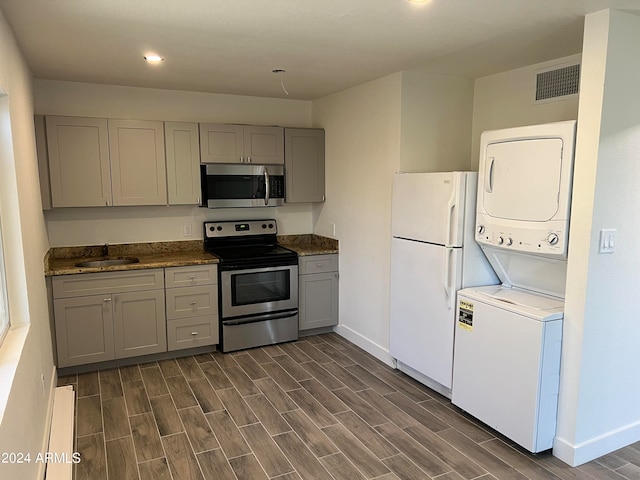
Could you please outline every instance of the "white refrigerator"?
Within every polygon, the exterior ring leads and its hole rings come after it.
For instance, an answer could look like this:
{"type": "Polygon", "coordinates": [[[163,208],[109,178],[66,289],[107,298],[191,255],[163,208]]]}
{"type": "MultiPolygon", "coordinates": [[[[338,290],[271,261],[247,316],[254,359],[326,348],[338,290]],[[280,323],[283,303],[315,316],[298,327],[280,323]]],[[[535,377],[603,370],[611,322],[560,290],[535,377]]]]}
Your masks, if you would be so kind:
{"type": "Polygon", "coordinates": [[[394,176],[392,207],[390,353],[396,360],[398,369],[450,398],[451,394],[456,307],[456,292],[462,288],[500,283],[474,238],[477,172],[444,172],[439,173],[399,173],[394,176]]]}

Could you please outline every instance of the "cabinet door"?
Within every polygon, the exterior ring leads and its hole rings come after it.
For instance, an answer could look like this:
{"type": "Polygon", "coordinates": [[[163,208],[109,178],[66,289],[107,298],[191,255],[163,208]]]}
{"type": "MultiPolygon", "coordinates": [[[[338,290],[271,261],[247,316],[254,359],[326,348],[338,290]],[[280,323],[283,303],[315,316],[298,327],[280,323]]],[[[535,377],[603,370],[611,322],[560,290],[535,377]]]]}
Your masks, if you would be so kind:
{"type": "Polygon", "coordinates": [[[122,120],[108,119],[110,153],[112,178],[113,204],[118,206],[123,205],[167,205],[167,196],[166,171],[164,148],[164,131],[162,122],[152,121],[122,120]]]}
{"type": "Polygon", "coordinates": [[[51,192],[49,168],[49,164],[47,152],[45,118],[41,115],[34,115],[34,121],[37,157],[38,162],[39,176],[41,194],[42,206],[43,210],[49,210],[52,208],[51,201],[51,192]]]}
{"type": "Polygon", "coordinates": [[[198,205],[200,201],[200,171],[199,167],[200,161],[198,123],[188,123],[165,122],[164,126],[165,130],[166,159],[167,163],[167,177],[168,199],[170,205],[187,204],[198,205]]]}
{"type": "Polygon", "coordinates": [[[166,351],[166,322],[163,290],[153,290],[138,292],[113,294],[115,354],[115,358],[124,358],[162,352],[166,351]]]}
{"type": "Polygon", "coordinates": [[[57,367],[66,367],[110,360],[115,359],[114,348],[112,309],[112,298],[108,295],[94,295],[82,297],[59,299],[54,300],[54,311],[58,362],[57,367]]]}
{"type": "Polygon", "coordinates": [[[331,272],[329,273],[302,275],[299,276],[299,299],[300,303],[299,308],[299,329],[304,330],[335,325],[338,323],[338,272],[331,272]]]}
{"type": "Polygon", "coordinates": [[[243,129],[243,125],[209,124],[200,124],[200,158],[202,163],[239,163],[244,161],[243,129]]]}
{"type": "Polygon", "coordinates": [[[325,198],[325,142],[324,129],[292,129],[286,128],[285,136],[286,203],[303,202],[323,202],[325,198]]]}
{"type": "Polygon", "coordinates": [[[46,116],[47,146],[49,161],[52,203],[52,207],[105,206],[111,204],[111,181],[109,163],[109,146],[107,120],[95,118],[46,116]]]}
{"type": "Polygon", "coordinates": [[[244,154],[246,163],[265,164],[284,164],[284,129],[280,127],[250,126],[244,126],[244,154]]]}

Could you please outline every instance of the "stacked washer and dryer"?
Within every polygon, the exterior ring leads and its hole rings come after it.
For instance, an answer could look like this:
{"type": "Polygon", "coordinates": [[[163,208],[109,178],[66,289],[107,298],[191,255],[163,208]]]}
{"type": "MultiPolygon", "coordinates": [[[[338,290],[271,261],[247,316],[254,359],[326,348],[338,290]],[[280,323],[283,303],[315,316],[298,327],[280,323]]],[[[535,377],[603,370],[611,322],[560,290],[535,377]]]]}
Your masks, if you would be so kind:
{"type": "Polygon", "coordinates": [[[538,452],[552,448],[556,425],[571,196],[576,121],[571,121],[484,132],[481,139],[475,238],[503,284],[463,289],[458,292],[452,394],[453,403],[531,452],[538,452]]]}

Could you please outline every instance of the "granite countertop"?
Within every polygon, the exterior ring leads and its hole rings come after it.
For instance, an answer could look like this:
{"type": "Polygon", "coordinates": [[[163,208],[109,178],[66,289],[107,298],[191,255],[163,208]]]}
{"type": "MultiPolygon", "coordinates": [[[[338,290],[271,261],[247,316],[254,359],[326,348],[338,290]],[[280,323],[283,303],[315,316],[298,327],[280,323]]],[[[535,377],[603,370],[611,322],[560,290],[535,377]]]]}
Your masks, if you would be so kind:
{"type": "Polygon", "coordinates": [[[284,247],[294,251],[300,256],[316,255],[331,254],[335,254],[339,253],[339,245],[338,240],[313,234],[304,234],[300,235],[294,235],[278,236],[278,243],[284,247]]]}
{"type": "MultiPolygon", "coordinates": [[[[217,257],[203,250],[203,242],[199,240],[186,241],[124,244],[108,245],[108,258],[133,257],[140,259],[138,263],[97,267],[77,267],[76,263],[89,260],[103,260],[103,245],[69,247],[54,247],[50,249],[45,258],[45,276],[133,270],[220,263],[217,257]]],[[[338,254],[338,240],[311,234],[303,235],[294,235],[278,236],[278,243],[294,251],[300,256],[328,254],[338,254]]]]}
{"type": "Polygon", "coordinates": [[[76,267],[77,262],[96,259],[102,260],[103,246],[63,247],[53,247],[48,253],[45,259],[45,276],[132,270],[195,265],[212,264],[219,262],[218,258],[204,251],[202,241],[191,241],[163,242],[110,245],[108,249],[108,258],[133,257],[140,259],[138,263],[100,267],[76,267]]]}

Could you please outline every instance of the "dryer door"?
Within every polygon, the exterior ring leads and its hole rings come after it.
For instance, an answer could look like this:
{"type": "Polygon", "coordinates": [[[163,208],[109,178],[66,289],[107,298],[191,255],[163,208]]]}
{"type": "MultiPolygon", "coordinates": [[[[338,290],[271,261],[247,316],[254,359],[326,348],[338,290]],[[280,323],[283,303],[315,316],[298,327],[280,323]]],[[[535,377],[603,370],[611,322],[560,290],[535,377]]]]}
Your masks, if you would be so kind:
{"type": "Polygon", "coordinates": [[[483,202],[484,211],[492,217],[513,220],[543,222],[550,220],[558,211],[561,180],[563,139],[558,138],[535,138],[487,144],[481,175],[481,184],[477,187],[482,190],[479,200],[483,202]]]}

